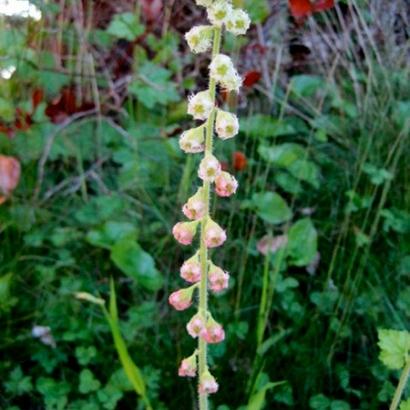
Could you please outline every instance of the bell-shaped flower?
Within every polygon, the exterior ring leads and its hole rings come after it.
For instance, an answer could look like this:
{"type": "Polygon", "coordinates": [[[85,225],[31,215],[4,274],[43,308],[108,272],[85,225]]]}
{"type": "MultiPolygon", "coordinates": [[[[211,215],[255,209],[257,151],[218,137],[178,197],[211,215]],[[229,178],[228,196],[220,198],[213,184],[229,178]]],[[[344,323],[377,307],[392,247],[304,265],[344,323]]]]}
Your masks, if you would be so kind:
{"type": "Polygon", "coordinates": [[[188,32],[185,35],[186,40],[192,52],[196,54],[206,52],[212,47],[212,39],[214,31],[213,26],[207,26],[201,25],[203,26],[195,26],[188,32]]]}
{"type": "Polygon", "coordinates": [[[230,278],[229,274],[221,269],[220,267],[216,266],[212,263],[211,262],[208,275],[209,281],[209,287],[213,292],[218,293],[228,288],[229,284],[229,278],[230,278]]]}
{"type": "Polygon", "coordinates": [[[193,291],[196,289],[196,285],[195,285],[188,288],[182,289],[179,290],[174,292],[170,295],[168,300],[171,305],[177,310],[180,311],[185,310],[191,306],[192,302],[193,291]]]}
{"type": "Polygon", "coordinates": [[[181,363],[178,371],[178,375],[181,377],[194,377],[196,376],[197,368],[197,351],[195,351],[190,357],[183,359],[181,363]]]}
{"type": "Polygon", "coordinates": [[[183,245],[190,245],[196,233],[198,224],[197,221],[193,221],[195,222],[180,222],[175,225],[172,232],[176,240],[183,245]]]}
{"type": "Polygon", "coordinates": [[[230,91],[238,91],[242,84],[242,80],[235,68],[231,59],[227,56],[223,54],[217,54],[213,59],[210,65],[210,76],[223,87],[230,91]]]}
{"type": "Polygon", "coordinates": [[[205,200],[205,195],[204,188],[200,187],[197,191],[187,202],[183,207],[182,210],[185,216],[189,219],[194,220],[198,220],[202,218],[205,214],[207,209],[207,204],[205,200]]]}
{"type": "Polygon", "coordinates": [[[215,379],[209,372],[208,370],[201,375],[198,389],[200,394],[212,394],[217,392],[219,387],[219,386],[215,379]]]}
{"type": "Polygon", "coordinates": [[[196,338],[198,337],[205,327],[206,323],[204,319],[200,313],[198,313],[192,317],[188,323],[186,327],[188,332],[191,337],[196,338]]]}
{"type": "Polygon", "coordinates": [[[226,20],[225,24],[228,31],[235,35],[245,35],[250,26],[251,22],[249,15],[245,11],[241,9],[234,9],[229,15],[226,20]]]}
{"type": "Polygon", "coordinates": [[[215,222],[214,222],[210,217],[206,223],[205,230],[205,243],[208,248],[212,248],[221,246],[225,241],[227,237],[225,231],[215,222]]]}
{"type": "Polygon", "coordinates": [[[238,119],[236,115],[222,110],[218,110],[217,112],[215,126],[216,132],[219,138],[223,140],[229,139],[234,137],[238,134],[239,130],[239,123],[238,119]]]}
{"type": "Polygon", "coordinates": [[[233,8],[230,0],[217,0],[207,9],[208,13],[208,18],[211,23],[215,26],[220,27],[227,22],[229,18],[233,11],[233,8]]]}
{"type": "Polygon", "coordinates": [[[202,120],[207,120],[211,113],[214,108],[214,102],[211,97],[209,90],[201,91],[196,94],[189,97],[188,108],[188,114],[192,115],[195,119],[202,120]]]}
{"type": "Polygon", "coordinates": [[[211,154],[207,154],[202,160],[200,164],[198,174],[201,179],[208,182],[214,182],[215,178],[220,174],[221,170],[221,165],[215,156],[211,154]]]}
{"type": "Polygon", "coordinates": [[[216,344],[222,342],[225,338],[225,333],[223,327],[218,323],[211,317],[209,317],[206,323],[206,327],[202,329],[199,336],[209,344],[216,344]]]}
{"type": "Polygon", "coordinates": [[[205,135],[205,129],[204,124],[200,126],[186,131],[181,135],[179,142],[180,148],[186,153],[199,153],[204,151],[205,135]]]}
{"type": "Polygon", "coordinates": [[[201,270],[202,272],[201,265],[199,255],[199,251],[198,251],[191,258],[186,261],[185,261],[180,270],[180,276],[185,280],[188,282],[192,283],[196,283],[200,281],[201,279],[201,270]]]}
{"type": "Polygon", "coordinates": [[[215,191],[219,196],[224,197],[228,197],[236,193],[236,191],[238,187],[238,183],[235,177],[230,174],[227,172],[223,171],[216,177],[215,182],[215,191]]]}

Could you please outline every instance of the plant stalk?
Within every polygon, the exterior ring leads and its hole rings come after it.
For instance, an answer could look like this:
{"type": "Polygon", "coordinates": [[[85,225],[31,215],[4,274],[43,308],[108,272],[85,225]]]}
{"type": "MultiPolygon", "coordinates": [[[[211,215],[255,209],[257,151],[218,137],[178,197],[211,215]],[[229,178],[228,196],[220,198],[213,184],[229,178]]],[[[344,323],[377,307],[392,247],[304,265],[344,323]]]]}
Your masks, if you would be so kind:
{"type": "MultiPolygon", "coordinates": [[[[202,219],[201,224],[200,251],[201,275],[201,279],[199,293],[199,312],[205,324],[207,319],[208,301],[207,286],[208,288],[208,250],[205,241],[205,229],[210,213],[210,183],[205,181],[203,185],[206,207],[207,207],[205,215],[202,219]]],[[[199,383],[201,383],[202,376],[207,369],[207,343],[201,338],[199,338],[198,351],[199,383]]],[[[205,155],[212,154],[213,148],[213,135],[216,110],[214,109],[208,119],[206,129],[205,155]]],[[[220,53],[221,39],[221,29],[215,26],[213,46],[212,58],[220,53]]],[[[200,410],[208,410],[208,399],[207,394],[199,394],[199,406],[200,410]]],[[[216,83],[214,79],[210,79],[209,86],[209,91],[214,104],[216,100],[216,83]]]]}
{"type": "Polygon", "coordinates": [[[401,397],[405,388],[410,375],[410,359],[409,357],[404,368],[401,375],[398,386],[397,387],[391,404],[389,410],[397,410],[398,407],[400,403],[401,397]]]}

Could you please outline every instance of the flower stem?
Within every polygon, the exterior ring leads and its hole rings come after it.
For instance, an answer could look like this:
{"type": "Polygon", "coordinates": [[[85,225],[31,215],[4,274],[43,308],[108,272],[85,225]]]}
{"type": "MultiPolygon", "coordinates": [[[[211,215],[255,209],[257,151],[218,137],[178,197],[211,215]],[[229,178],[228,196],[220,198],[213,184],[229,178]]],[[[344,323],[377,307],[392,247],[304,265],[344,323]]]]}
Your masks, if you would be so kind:
{"type": "Polygon", "coordinates": [[[408,378],[409,378],[410,374],[410,358],[408,358],[408,359],[400,377],[399,383],[396,390],[391,404],[389,410],[397,410],[398,407],[400,403],[401,397],[406,386],[408,378]]]}
{"type": "MultiPolygon", "coordinates": [[[[205,216],[202,218],[201,225],[200,252],[201,274],[201,279],[199,293],[199,312],[204,322],[207,320],[208,300],[207,288],[208,284],[208,250],[205,241],[205,228],[210,212],[210,183],[205,181],[203,185],[204,191],[204,199],[207,207],[205,216]]],[[[208,119],[206,129],[205,156],[211,154],[213,149],[213,137],[215,117],[216,110],[214,109],[208,119]]],[[[207,369],[207,343],[201,338],[199,338],[198,354],[199,382],[207,369]]],[[[214,35],[212,58],[220,53],[221,39],[221,29],[215,26],[214,35]]],[[[200,410],[208,410],[208,399],[207,394],[199,394],[199,406],[200,410]]],[[[209,82],[209,91],[214,104],[216,100],[216,84],[215,80],[211,78],[209,82]]]]}

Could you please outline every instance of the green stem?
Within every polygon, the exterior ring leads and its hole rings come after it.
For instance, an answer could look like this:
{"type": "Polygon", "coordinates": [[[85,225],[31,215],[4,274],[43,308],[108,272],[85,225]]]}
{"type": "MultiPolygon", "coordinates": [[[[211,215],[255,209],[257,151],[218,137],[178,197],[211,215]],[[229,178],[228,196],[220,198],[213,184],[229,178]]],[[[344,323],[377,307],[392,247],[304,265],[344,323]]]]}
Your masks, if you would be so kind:
{"type": "MultiPolygon", "coordinates": [[[[199,313],[202,317],[203,321],[206,322],[208,306],[208,296],[207,292],[208,280],[208,250],[205,241],[205,229],[210,213],[210,183],[205,181],[203,185],[204,191],[204,198],[207,208],[206,213],[201,222],[200,254],[201,268],[201,279],[199,293],[199,313]]],[[[205,156],[211,154],[213,149],[213,135],[216,110],[214,109],[208,119],[206,129],[205,156]]],[[[207,343],[201,338],[199,338],[198,352],[199,382],[207,369],[207,343]]],[[[221,39],[221,29],[215,26],[212,58],[220,53],[221,39]]],[[[199,406],[200,410],[208,410],[208,399],[206,394],[199,394],[199,406]]],[[[211,78],[209,84],[209,91],[214,104],[216,99],[216,84],[215,80],[211,78]]]]}
{"type": "Polygon", "coordinates": [[[410,375],[410,357],[407,361],[400,378],[399,383],[396,390],[391,404],[389,410],[397,410],[398,407],[400,403],[401,397],[406,386],[408,379],[410,375]]]}

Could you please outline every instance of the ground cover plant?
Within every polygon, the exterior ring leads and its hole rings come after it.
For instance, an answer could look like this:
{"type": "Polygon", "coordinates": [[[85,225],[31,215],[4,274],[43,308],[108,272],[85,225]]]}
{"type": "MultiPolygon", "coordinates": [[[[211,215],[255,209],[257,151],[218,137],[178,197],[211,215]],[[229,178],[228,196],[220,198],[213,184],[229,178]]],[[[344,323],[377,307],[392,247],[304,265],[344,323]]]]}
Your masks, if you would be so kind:
{"type": "MultiPolygon", "coordinates": [[[[180,269],[195,253],[177,243],[172,234],[174,223],[181,220],[182,205],[189,215],[203,153],[185,155],[182,150],[188,131],[198,126],[188,114],[189,97],[209,88],[210,53],[192,54],[191,27],[207,25],[207,10],[193,1],[32,1],[32,17],[8,15],[0,5],[0,409],[199,409],[196,378],[178,378],[178,368],[196,347],[185,331],[194,311],[175,312],[167,300],[181,286],[180,269]]],[[[210,298],[210,312],[224,330],[224,341],[208,346],[207,367],[220,389],[209,397],[210,409],[409,409],[410,232],[409,149],[410,124],[409,37],[410,5],[404,0],[385,2],[360,0],[320,1],[235,0],[231,7],[248,11],[252,23],[245,37],[224,33],[223,53],[231,57],[244,86],[237,92],[219,88],[215,96],[218,109],[239,115],[238,136],[223,142],[216,138],[213,154],[238,188],[229,199],[213,195],[208,207],[214,221],[226,231],[228,240],[212,254],[212,264],[223,269],[219,292],[210,298]],[[229,287],[224,272],[230,271],[229,287]]]]}

